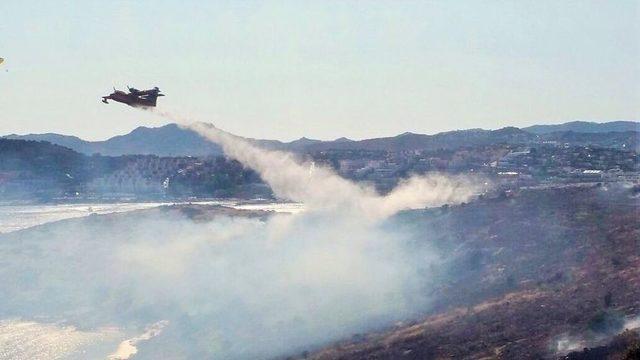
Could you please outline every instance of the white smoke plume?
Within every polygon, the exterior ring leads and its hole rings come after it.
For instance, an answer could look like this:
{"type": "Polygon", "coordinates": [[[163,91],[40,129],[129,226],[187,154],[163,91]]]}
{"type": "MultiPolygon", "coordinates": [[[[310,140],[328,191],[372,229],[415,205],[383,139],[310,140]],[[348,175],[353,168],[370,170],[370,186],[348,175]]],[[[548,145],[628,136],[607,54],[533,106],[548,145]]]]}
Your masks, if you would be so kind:
{"type": "Polygon", "coordinates": [[[472,183],[461,178],[448,177],[440,175],[422,176],[413,177],[400,183],[398,187],[385,196],[380,196],[370,187],[354,183],[339,176],[328,168],[316,166],[312,163],[302,163],[293,155],[285,152],[260,149],[243,139],[223,131],[210,124],[196,123],[186,126],[206,138],[220,145],[228,156],[257,171],[278,197],[305,203],[310,209],[341,209],[350,208],[359,213],[367,215],[375,219],[384,218],[401,210],[413,208],[422,208],[428,206],[438,206],[448,203],[459,203],[467,200],[478,190],[472,183]]]}

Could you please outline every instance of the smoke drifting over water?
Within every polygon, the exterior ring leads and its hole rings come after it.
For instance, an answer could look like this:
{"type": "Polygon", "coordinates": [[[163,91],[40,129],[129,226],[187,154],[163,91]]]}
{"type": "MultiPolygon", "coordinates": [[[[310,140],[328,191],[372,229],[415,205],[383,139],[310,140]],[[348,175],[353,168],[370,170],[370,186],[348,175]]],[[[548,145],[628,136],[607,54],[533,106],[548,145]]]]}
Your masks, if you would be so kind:
{"type": "Polygon", "coordinates": [[[386,196],[380,196],[371,188],[353,183],[340,177],[329,169],[299,162],[293,155],[282,152],[261,150],[244,140],[205,124],[195,124],[188,127],[222,146],[227,155],[257,171],[278,197],[305,203],[305,211],[289,215],[273,215],[264,220],[220,216],[206,223],[196,223],[175,215],[133,216],[119,215],[116,220],[101,217],[55,224],[14,234],[15,238],[0,243],[0,256],[13,259],[0,268],[0,290],[5,295],[0,304],[2,318],[25,317],[63,318],[86,328],[116,326],[131,335],[141,334],[146,326],[163,321],[166,326],[158,336],[139,342],[135,358],[266,358],[294,353],[412,316],[425,310],[429,302],[426,292],[430,266],[439,260],[424,241],[418,247],[412,233],[402,231],[390,216],[403,209],[467,201],[476,190],[468,181],[440,176],[410,178],[386,196]]]}
{"type": "MultiPolygon", "coordinates": [[[[169,322],[160,335],[137,344],[136,358],[264,358],[296,352],[411,316],[425,308],[429,300],[423,295],[425,273],[435,257],[425,248],[418,251],[410,246],[410,237],[391,226],[373,226],[358,219],[306,212],[296,215],[274,215],[266,220],[220,217],[205,223],[196,223],[173,214],[158,212],[147,216],[119,215],[61,222],[6,235],[0,245],[0,253],[4,260],[0,273],[0,319],[37,319],[46,323],[64,321],[89,331],[115,325],[124,335],[120,341],[142,334],[148,325],[164,320],[169,322]]],[[[118,342],[104,354],[115,353],[118,342]]]]}

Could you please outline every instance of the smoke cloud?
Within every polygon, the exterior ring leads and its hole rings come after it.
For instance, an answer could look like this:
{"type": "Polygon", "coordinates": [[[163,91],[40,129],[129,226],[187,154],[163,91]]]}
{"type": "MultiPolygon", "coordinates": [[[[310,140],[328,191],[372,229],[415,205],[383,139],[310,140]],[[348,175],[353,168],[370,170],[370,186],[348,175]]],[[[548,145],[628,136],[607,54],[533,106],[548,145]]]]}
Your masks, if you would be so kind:
{"type": "MultiPolygon", "coordinates": [[[[469,180],[442,176],[412,177],[385,196],[378,195],[372,188],[343,179],[328,168],[302,162],[289,153],[263,150],[242,139],[203,123],[187,125],[203,136],[221,145],[227,155],[257,171],[278,197],[304,203],[305,211],[288,215],[271,215],[266,219],[220,216],[209,222],[197,223],[171,212],[137,213],[61,222],[10,234],[0,244],[0,258],[7,259],[0,268],[1,318],[37,318],[41,321],[68,321],[84,329],[97,329],[115,325],[130,340],[120,345],[138,358],[211,358],[232,359],[267,358],[299,352],[419,314],[428,307],[427,289],[430,267],[440,259],[424,240],[428,236],[420,233],[420,241],[391,215],[406,209],[466,201],[478,190],[469,180]],[[163,323],[162,331],[146,337],[149,325],[163,323]]],[[[113,347],[105,356],[118,352],[113,347]]]]}
{"type": "Polygon", "coordinates": [[[3,265],[0,269],[0,318],[34,320],[48,324],[62,321],[90,331],[115,325],[124,336],[103,355],[113,354],[121,341],[140,336],[150,324],[167,321],[162,333],[148,340],[136,341],[136,358],[209,358],[236,359],[265,358],[308,350],[319,345],[413,316],[426,308],[429,301],[424,292],[425,278],[436,257],[428,247],[413,247],[411,235],[390,221],[374,225],[359,218],[307,211],[293,215],[273,215],[266,220],[221,216],[205,223],[195,223],[176,214],[160,212],[143,215],[122,214],[69,220],[4,235],[0,247],[3,265]]]}

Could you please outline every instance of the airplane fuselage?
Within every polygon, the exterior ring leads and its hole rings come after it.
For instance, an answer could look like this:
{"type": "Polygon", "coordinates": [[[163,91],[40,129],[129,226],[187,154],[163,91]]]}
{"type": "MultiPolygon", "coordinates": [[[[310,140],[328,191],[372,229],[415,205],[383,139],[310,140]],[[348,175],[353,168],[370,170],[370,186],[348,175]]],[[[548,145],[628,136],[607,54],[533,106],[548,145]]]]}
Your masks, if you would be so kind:
{"type": "Polygon", "coordinates": [[[102,102],[108,104],[107,100],[111,100],[122,103],[126,104],[133,107],[155,107],[156,105],[157,97],[165,95],[157,93],[160,90],[155,90],[137,91],[133,93],[127,93],[122,91],[116,90],[111,94],[107,96],[102,96],[102,102]]]}

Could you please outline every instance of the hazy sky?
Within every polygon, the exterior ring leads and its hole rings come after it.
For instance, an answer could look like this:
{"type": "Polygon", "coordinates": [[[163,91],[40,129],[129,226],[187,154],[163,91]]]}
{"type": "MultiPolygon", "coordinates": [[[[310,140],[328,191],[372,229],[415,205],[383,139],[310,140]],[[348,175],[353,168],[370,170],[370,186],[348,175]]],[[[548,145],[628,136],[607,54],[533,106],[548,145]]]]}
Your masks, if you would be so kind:
{"type": "Polygon", "coordinates": [[[158,126],[166,121],[117,103],[101,104],[100,96],[108,94],[113,86],[160,87],[167,96],[159,99],[159,107],[201,121],[206,121],[243,136],[289,140],[303,136],[326,139],[343,136],[358,138],[395,135],[406,131],[428,133],[464,128],[493,128],[581,120],[640,119],[640,0],[632,1],[288,1],[151,1],[0,1],[0,56],[6,59],[0,67],[0,133],[59,132],[94,140],[128,132],[139,125],[158,126]]]}

